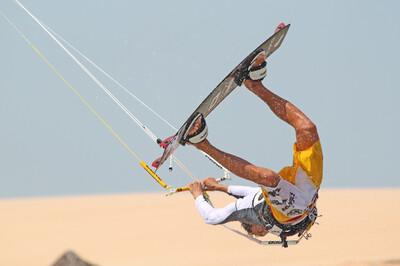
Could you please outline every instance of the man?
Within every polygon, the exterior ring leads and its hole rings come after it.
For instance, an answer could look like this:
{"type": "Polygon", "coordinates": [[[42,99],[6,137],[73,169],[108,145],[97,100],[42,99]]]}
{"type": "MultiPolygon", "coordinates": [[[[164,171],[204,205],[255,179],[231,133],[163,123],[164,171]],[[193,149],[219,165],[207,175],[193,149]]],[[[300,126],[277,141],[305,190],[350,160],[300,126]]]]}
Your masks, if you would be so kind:
{"type": "MultiPolygon", "coordinates": [[[[296,139],[293,149],[293,164],[276,172],[268,168],[257,166],[243,159],[215,148],[206,138],[207,134],[207,128],[204,118],[200,115],[188,129],[186,141],[209,155],[234,174],[245,179],[252,181],[260,185],[259,192],[253,195],[254,200],[251,204],[247,202],[247,208],[239,204],[239,208],[235,207],[240,213],[234,211],[224,219],[216,220],[220,223],[236,220],[247,224],[262,225],[268,231],[280,236],[285,243],[287,236],[302,233],[311,227],[315,220],[316,214],[315,204],[318,190],[322,181],[323,163],[322,151],[316,126],[307,116],[291,103],[270,91],[261,82],[266,75],[265,52],[261,51],[253,60],[249,67],[245,77],[244,84],[248,90],[264,101],[276,116],[290,125],[295,129],[296,139]],[[254,209],[250,212],[240,211],[244,209],[254,209]],[[256,213],[257,219],[251,217],[256,213]]],[[[214,182],[207,179],[201,184],[196,182],[189,185],[192,193],[195,198],[197,208],[206,222],[219,212],[208,204],[202,195],[203,190],[223,189],[221,187],[217,188],[214,182]],[[209,212],[210,207],[215,210],[209,212]]],[[[236,193],[227,187],[227,193],[236,193]]]]}

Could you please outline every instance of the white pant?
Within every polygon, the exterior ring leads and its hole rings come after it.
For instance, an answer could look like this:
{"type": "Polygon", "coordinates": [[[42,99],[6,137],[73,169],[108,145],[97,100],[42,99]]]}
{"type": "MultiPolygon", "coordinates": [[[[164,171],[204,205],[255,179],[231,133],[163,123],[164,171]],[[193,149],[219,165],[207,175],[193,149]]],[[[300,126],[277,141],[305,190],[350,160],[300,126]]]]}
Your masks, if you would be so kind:
{"type": "Polygon", "coordinates": [[[202,195],[197,197],[195,201],[195,205],[199,212],[202,217],[207,224],[220,224],[232,221],[238,221],[253,224],[262,224],[258,217],[258,215],[255,211],[253,207],[253,201],[257,193],[261,192],[261,187],[234,186],[228,186],[228,193],[234,196],[242,197],[235,201],[222,208],[214,208],[206,201],[202,195]]]}

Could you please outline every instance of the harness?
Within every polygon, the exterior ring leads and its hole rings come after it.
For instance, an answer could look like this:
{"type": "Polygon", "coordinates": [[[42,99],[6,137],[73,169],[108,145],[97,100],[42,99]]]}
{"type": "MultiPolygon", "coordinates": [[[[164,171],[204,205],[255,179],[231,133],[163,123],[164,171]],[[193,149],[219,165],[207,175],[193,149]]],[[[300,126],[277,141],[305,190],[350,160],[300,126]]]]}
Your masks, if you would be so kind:
{"type": "Polygon", "coordinates": [[[270,206],[267,202],[265,198],[267,195],[263,194],[266,193],[262,190],[263,191],[256,194],[253,200],[253,205],[256,210],[259,217],[266,229],[271,233],[280,237],[283,247],[288,247],[288,242],[287,237],[292,236],[297,234],[299,237],[306,233],[312,226],[315,222],[318,215],[316,205],[316,201],[318,197],[318,190],[315,194],[311,203],[302,214],[293,218],[286,223],[281,223],[277,221],[273,214],[270,206]]]}

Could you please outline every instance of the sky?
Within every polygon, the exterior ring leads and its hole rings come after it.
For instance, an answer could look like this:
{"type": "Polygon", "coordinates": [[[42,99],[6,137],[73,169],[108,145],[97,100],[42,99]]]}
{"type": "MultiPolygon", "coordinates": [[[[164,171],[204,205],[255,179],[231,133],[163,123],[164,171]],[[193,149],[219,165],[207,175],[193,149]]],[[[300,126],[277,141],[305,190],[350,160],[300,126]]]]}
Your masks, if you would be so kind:
{"type": "MultiPolygon", "coordinates": [[[[324,188],[400,187],[399,161],[400,109],[400,87],[400,22],[398,1],[260,1],[161,1],[96,0],[78,1],[22,0],[23,4],[36,16],[80,50],[176,127],[180,126],[197,106],[228,73],[249,53],[269,36],[280,22],[290,23],[291,27],[283,44],[268,60],[268,76],[263,82],[271,90],[295,104],[317,124],[324,153],[324,188]]],[[[0,71],[2,77],[0,81],[0,198],[115,193],[156,192],[163,190],[140,167],[138,163],[82,103],[79,99],[46,65],[4,18],[0,15],[0,71]]],[[[209,140],[219,148],[244,158],[252,163],[278,171],[283,167],[291,164],[294,130],[274,116],[267,106],[244,88],[240,86],[208,118],[209,140]]],[[[149,163],[163,152],[141,130],[49,37],[13,0],[1,0],[0,9],[35,45],[58,70],[95,108],[142,159],[149,163]]],[[[175,131],[156,117],[133,98],[113,84],[97,71],[89,68],[121,102],[160,138],[172,135],[175,131]]],[[[178,149],[177,156],[199,180],[208,176],[220,177],[223,173],[193,148],[187,146],[178,149]]],[[[171,173],[164,167],[157,173],[174,186],[184,185],[192,180],[177,167],[171,173]]],[[[233,176],[229,184],[250,184],[233,176]]]]}

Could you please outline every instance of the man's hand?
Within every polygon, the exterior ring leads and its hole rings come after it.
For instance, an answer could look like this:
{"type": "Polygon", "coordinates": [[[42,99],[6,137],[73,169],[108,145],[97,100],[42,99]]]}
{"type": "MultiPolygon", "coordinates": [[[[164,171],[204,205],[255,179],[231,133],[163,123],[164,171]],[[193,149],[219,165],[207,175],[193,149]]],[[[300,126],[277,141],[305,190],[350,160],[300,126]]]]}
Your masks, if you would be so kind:
{"type": "Polygon", "coordinates": [[[202,185],[200,182],[196,181],[195,182],[188,184],[188,186],[192,195],[194,198],[195,199],[199,196],[203,194],[203,190],[202,185]]]}
{"type": "Polygon", "coordinates": [[[217,182],[215,178],[213,178],[209,177],[202,181],[202,183],[207,191],[216,191],[214,190],[225,192],[227,193],[227,187],[217,182]]]}

